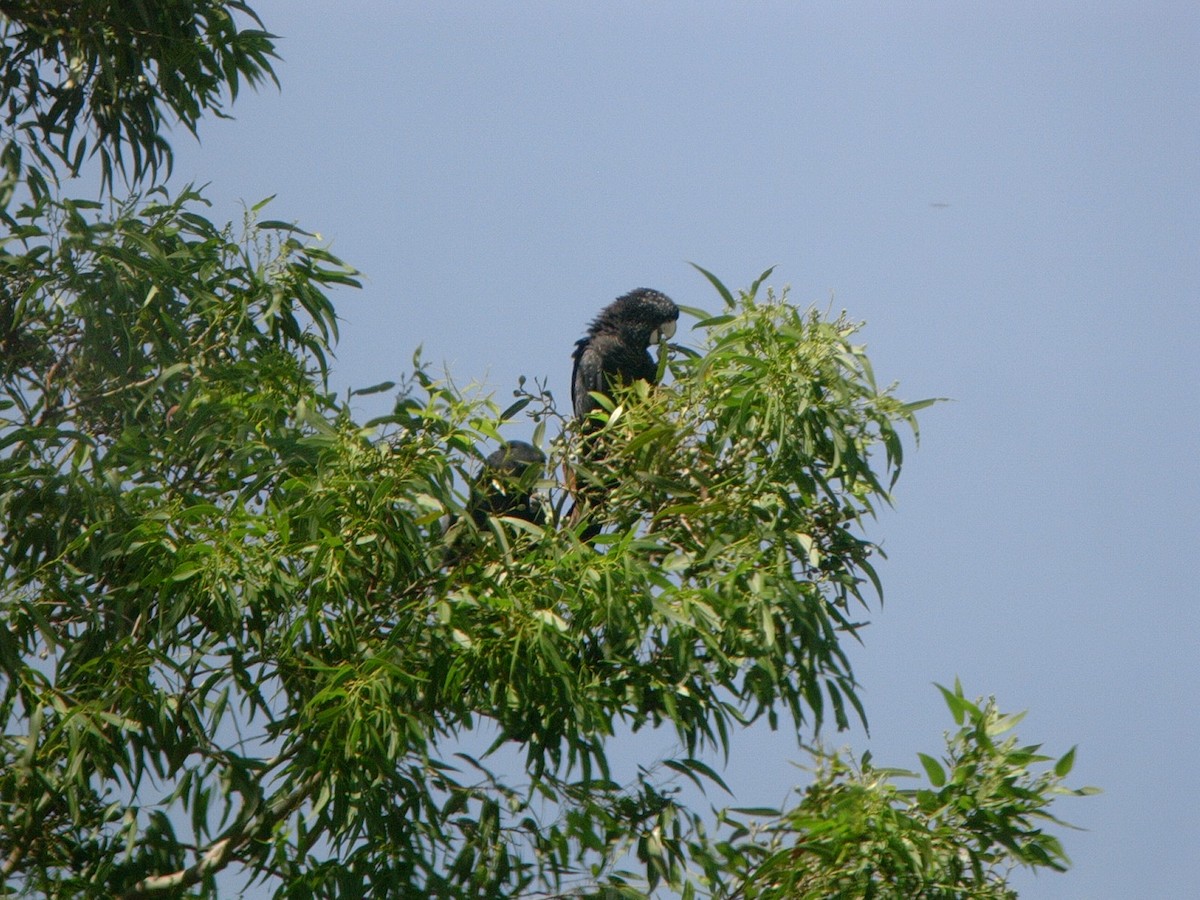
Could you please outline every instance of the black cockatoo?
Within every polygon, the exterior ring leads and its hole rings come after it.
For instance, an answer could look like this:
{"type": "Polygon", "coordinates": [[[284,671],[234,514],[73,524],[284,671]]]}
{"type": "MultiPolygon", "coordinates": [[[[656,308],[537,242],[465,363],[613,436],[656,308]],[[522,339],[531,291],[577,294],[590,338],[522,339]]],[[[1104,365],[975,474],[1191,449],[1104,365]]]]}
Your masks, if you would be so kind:
{"type": "Polygon", "coordinates": [[[488,517],[510,517],[524,520],[540,527],[545,524],[546,514],[542,505],[534,498],[534,485],[544,474],[546,458],[543,452],[527,442],[515,441],[505,444],[487,457],[479,474],[472,480],[465,511],[476,528],[465,528],[463,519],[450,515],[442,520],[442,533],[447,547],[441,564],[448,566],[456,565],[480,545],[478,532],[488,532],[488,517]]]}
{"type": "Polygon", "coordinates": [[[486,458],[482,471],[472,485],[467,509],[478,527],[485,528],[487,516],[507,516],[524,520],[540,526],[545,523],[545,513],[541,505],[533,499],[533,484],[544,476],[546,455],[533,445],[523,441],[512,441],[493,452],[486,458]]]}
{"type": "Polygon", "coordinates": [[[672,300],[660,292],[640,287],[617,299],[600,312],[589,328],[587,336],[577,342],[573,356],[572,399],[575,416],[587,427],[588,415],[599,406],[590,393],[597,392],[610,396],[613,385],[627,385],[637,380],[644,380],[654,384],[657,379],[657,365],[649,350],[650,345],[668,339],[674,335],[680,310],[672,300]]]}
{"type": "MultiPolygon", "coordinates": [[[[572,399],[575,416],[584,434],[594,431],[596,423],[590,414],[600,406],[593,393],[611,397],[613,388],[644,380],[652,384],[657,383],[658,365],[648,350],[652,344],[664,342],[674,335],[679,314],[678,306],[663,293],[640,287],[619,298],[602,310],[590,326],[586,337],[578,341],[573,356],[572,399]]],[[[607,489],[607,479],[590,476],[583,478],[568,470],[568,484],[576,500],[568,517],[573,521],[597,506],[607,489]]],[[[584,469],[603,452],[595,434],[585,441],[581,451],[580,460],[584,469]]],[[[595,537],[602,529],[599,524],[591,523],[580,534],[585,542],[595,537]]]]}

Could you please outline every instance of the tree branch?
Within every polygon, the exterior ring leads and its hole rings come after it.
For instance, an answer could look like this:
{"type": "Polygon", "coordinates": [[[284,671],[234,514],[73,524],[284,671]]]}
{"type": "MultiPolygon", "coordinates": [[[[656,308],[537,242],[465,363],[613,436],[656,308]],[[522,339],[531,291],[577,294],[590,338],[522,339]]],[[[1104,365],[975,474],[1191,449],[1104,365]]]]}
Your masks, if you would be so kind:
{"type": "Polygon", "coordinates": [[[275,825],[295,812],[312,793],[319,781],[319,776],[315,774],[310,776],[293,792],[275,800],[263,815],[251,817],[243,826],[235,826],[207,849],[193,865],[168,874],[150,876],[137,883],[128,891],[121,895],[122,900],[138,900],[168,892],[176,892],[194,886],[210,875],[223,869],[234,857],[235,851],[269,833],[275,825]]]}

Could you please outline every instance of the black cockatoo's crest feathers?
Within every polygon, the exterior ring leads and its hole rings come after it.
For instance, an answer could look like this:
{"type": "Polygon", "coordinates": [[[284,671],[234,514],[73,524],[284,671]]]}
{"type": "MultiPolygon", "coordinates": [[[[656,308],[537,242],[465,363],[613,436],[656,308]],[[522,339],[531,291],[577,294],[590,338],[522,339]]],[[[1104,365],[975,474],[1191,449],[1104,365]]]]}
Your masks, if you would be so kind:
{"type": "Polygon", "coordinates": [[[638,288],[618,298],[602,310],[587,330],[590,337],[603,333],[620,332],[631,340],[644,340],[647,345],[652,342],[651,335],[669,322],[673,325],[679,317],[679,308],[670,298],[658,291],[646,288],[638,288]]]}

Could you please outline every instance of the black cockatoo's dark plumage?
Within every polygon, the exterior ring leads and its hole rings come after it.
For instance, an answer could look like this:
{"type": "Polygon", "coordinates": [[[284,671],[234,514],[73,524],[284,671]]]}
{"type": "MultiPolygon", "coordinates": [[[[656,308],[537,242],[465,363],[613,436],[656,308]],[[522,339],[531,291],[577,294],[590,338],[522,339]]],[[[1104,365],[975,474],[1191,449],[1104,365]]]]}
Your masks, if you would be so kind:
{"type": "MultiPolygon", "coordinates": [[[[598,393],[611,398],[614,387],[625,386],[641,379],[655,385],[658,375],[658,365],[649,352],[650,346],[674,335],[680,310],[665,294],[641,287],[617,299],[602,310],[590,326],[586,337],[578,341],[573,355],[572,398],[574,414],[584,433],[593,432],[597,423],[590,416],[600,405],[592,394],[598,393]]],[[[568,468],[568,485],[576,500],[568,517],[573,521],[598,507],[611,483],[603,478],[577,478],[575,472],[568,468]]],[[[599,434],[591,434],[581,447],[579,460],[585,470],[603,452],[599,434]]],[[[581,540],[589,541],[599,534],[602,525],[592,521],[580,533],[581,540]]]]}
{"type": "Polygon", "coordinates": [[[586,424],[589,414],[599,406],[590,393],[597,392],[610,396],[613,384],[627,385],[637,380],[645,380],[653,384],[657,379],[657,364],[649,352],[650,345],[673,336],[680,311],[672,300],[660,292],[640,287],[617,299],[603,310],[592,323],[585,338],[578,341],[573,356],[572,399],[575,416],[586,424]]]}
{"type": "Polygon", "coordinates": [[[482,470],[472,486],[467,509],[478,527],[486,529],[487,516],[507,516],[524,520],[540,526],[545,523],[545,514],[541,505],[533,498],[533,483],[543,477],[546,460],[545,454],[533,445],[523,441],[512,441],[490,454],[486,459],[482,470]]]}

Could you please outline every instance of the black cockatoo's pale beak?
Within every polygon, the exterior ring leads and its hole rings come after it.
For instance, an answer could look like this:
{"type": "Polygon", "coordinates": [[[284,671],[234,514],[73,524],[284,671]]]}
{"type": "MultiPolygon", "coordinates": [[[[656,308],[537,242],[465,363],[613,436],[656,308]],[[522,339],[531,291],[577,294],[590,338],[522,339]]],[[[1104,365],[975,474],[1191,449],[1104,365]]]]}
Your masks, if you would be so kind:
{"type": "Polygon", "coordinates": [[[676,320],[668,320],[652,332],[650,338],[650,344],[664,342],[673,337],[676,331],[676,320]]]}

